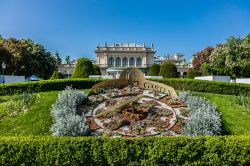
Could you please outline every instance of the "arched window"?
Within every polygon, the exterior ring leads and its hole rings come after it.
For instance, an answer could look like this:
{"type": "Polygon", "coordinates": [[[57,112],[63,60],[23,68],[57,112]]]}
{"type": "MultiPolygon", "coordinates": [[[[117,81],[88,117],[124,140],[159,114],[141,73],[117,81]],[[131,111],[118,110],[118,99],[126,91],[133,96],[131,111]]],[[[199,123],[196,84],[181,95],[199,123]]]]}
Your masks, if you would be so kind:
{"type": "Polygon", "coordinates": [[[137,67],[141,67],[142,65],[142,58],[140,57],[139,56],[136,60],[136,65],[137,67]]]}
{"type": "Polygon", "coordinates": [[[118,56],[115,60],[115,65],[116,67],[120,67],[121,65],[121,60],[118,56]]]}
{"type": "Polygon", "coordinates": [[[127,67],[128,63],[128,60],[125,56],[122,60],[122,67],[127,67]]]}
{"type": "Polygon", "coordinates": [[[112,57],[110,57],[108,63],[109,66],[114,66],[114,58],[112,57]]]}
{"type": "Polygon", "coordinates": [[[131,66],[135,66],[135,60],[132,56],[129,60],[129,65],[131,66]]]}

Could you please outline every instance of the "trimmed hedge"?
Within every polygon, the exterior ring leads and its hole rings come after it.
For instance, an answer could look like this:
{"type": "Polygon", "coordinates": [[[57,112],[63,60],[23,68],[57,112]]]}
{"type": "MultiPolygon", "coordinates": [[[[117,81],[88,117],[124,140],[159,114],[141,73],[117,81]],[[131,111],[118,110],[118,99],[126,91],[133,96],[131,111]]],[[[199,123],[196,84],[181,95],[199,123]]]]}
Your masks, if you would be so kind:
{"type": "MultiPolygon", "coordinates": [[[[177,90],[192,91],[199,92],[203,92],[219,94],[237,95],[250,93],[250,85],[244,84],[237,84],[233,83],[221,82],[206,81],[189,79],[174,78],[168,79],[151,79],[151,80],[163,83],[168,85],[172,87],[177,90]]],[[[77,89],[87,89],[91,88],[95,84],[100,82],[104,80],[82,79],[60,79],[56,80],[47,80],[32,82],[15,83],[9,84],[0,84],[0,95],[10,95],[23,93],[24,91],[39,92],[45,91],[62,90],[67,86],[71,86],[77,89]]]]}
{"type": "Polygon", "coordinates": [[[0,137],[0,165],[82,165],[99,165],[103,164],[114,165],[155,165],[159,164],[172,165],[250,165],[250,137],[244,136],[219,136],[215,137],[160,137],[138,138],[105,138],[83,137],[0,137]]]}
{"type": "Polygon", "coordinates": [[[91,88],[94,84],[101,82],[102,80],[81,79],[80,79],[58,79],[54,80],[46,80],[30,82],[25,82],[6,84],[0,84],[0,95],[7,95],[20,94],[26,91],[33,92],[37,92],[63,90],[67,87],[65,86],[72,86],[73,88],[80,89],[87,89],[91,88]]]}
{"type": "Polygon", "coordinates": [[[173,79],[151,79],[151,80],[163,83],[172,87],[176,90],[192,91],[197,92],[202,92],[218,94],[236,95],[243,94],[249,94],[250,92],[250,85],[246,84],[240,84],[224,82],[205,81],[201,80],[185,79],[176,78],[178,79],[171,78],[173,79]]]}

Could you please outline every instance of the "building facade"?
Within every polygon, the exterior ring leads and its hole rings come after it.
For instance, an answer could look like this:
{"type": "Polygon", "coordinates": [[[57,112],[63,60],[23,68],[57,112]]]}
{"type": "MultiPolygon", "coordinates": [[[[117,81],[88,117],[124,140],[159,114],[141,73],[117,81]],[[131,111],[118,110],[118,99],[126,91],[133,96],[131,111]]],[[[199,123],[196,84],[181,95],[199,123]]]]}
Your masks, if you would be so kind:
{"type": "Polygon", "coordinates": [[[112,75],[115,77],[121,73],[125,68],[130,67],[134,67],[138,68],[147,75],[148,75],[150,66],[155,63],[154,62],[154,56],[156,51],[154,50],[154,46],[155,45],[151,44],[151,47],[146,47],[146,46],[145,42],[143,45],[126,43],[128,44],[119,43],[115,43],[111,45],[106,44],[105,42],[104,46],[99,46],[99,44],[98,43],[95,51],[96,55],[96,63],[101,69],[102,76],[103,75],[112,75]]]}

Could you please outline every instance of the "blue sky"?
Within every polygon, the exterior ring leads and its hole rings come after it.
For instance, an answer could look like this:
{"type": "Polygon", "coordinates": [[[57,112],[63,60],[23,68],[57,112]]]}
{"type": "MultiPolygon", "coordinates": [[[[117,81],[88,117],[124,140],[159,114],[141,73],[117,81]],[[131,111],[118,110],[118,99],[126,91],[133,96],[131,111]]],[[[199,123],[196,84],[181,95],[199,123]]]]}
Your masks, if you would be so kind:
{"type": "Polygon", "coordinates": [[[218,43],[223,43],[230,36],[238,36],[243,37],[250,32],[250,0],[39,0],[0,0],[0,34],[6,38],[12,37],[19,38],[30,38],[35,41],[44,45],[49,51],[54,52],[57,50],[62,57],[69,55],[73,58],[83,57],[95,58],[94,50],[98,41],[101,45],[106,41],[109,43],[123,43],[127,42],[134,43],[141,43],[146,42],[147,44],[154,43],[158,55],[171,54],[177,52],[183,52],[189,60],[192,54],[204,48],[209,45],[213,46],[218,43]]]}

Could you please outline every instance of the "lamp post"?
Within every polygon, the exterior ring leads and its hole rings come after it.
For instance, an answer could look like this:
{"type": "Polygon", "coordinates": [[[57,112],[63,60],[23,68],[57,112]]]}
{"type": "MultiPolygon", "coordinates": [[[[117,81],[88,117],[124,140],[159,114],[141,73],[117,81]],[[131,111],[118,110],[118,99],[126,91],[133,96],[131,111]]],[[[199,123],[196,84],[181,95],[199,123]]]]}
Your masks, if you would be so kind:
{"type": "Polygon", "coordinates": [[[3,85],[5,82],[4,70],[6,69],[6,65],[4,61],[2,64],[3,76],[3,85]]]}

